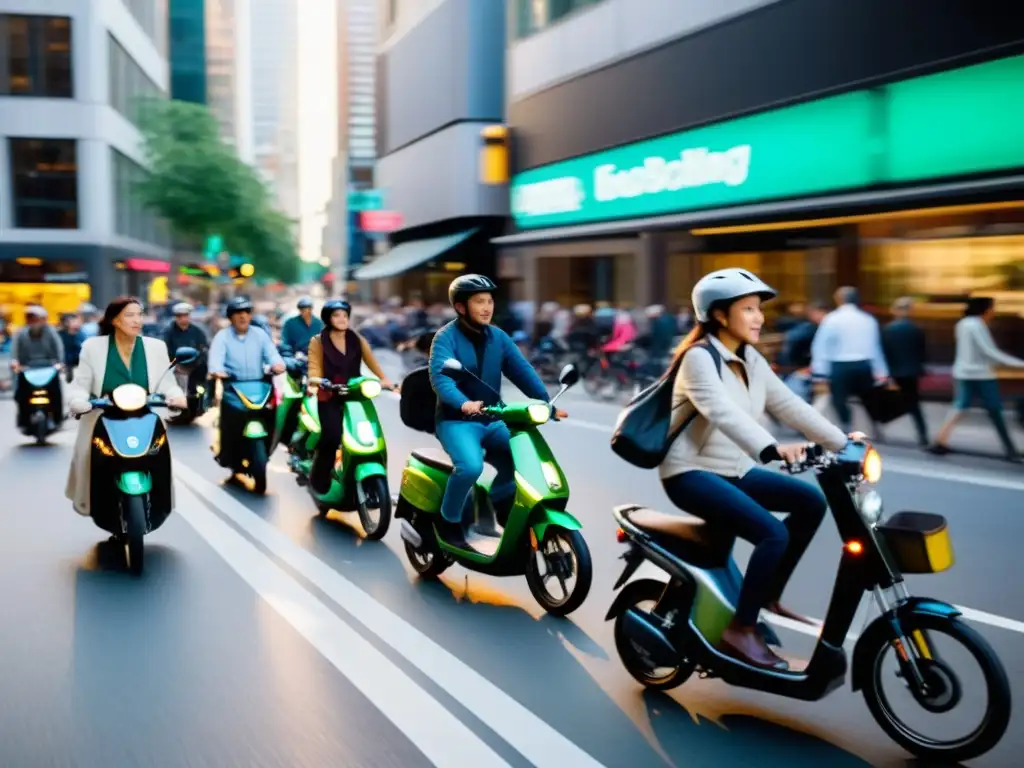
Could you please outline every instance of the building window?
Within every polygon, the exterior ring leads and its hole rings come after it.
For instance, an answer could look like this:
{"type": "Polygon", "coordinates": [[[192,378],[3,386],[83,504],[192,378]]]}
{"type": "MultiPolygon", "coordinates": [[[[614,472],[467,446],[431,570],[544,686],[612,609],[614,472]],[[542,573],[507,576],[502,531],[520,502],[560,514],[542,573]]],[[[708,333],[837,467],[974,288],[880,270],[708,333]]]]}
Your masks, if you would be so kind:
{"type": "Polygon", "coordinates": [[[170,241],[168,226],[156,214],[143,206],[135,190],[136,185],[145,179],[147,173],[144,168],[117,150],[111,147],[112,169],[114,183],[115,233],[149,243],[167,247],[170,241]]]}
{"type": "Polygon", "coordinates": [[[565,17],[579,10],[598,4],[604,0],[512,0],[509,4],[512,16],[512,22],[510,26],[514,38],[524,38],[536,33],[559,21],[565,17]]]}
{"type": "Polygon", "coordinates": [[[71,43],[71,18],[59,16],[35,16],[0,14],[0,95],[72,98],[73,92],[71,43]]]}
{"type": "Polygon", "coordinates": [[[124,4],[143,31],[155,44],[161,56],[166,56],[168,43],[168,33],[167,22],[169,10],[167,0],[124,0],[124,4]]]}
{"type": "Polygon", "coordinates": [[[108,33],[109,67],[109,99],[111,106],[130,121],[136,122],[140,103],[148,99],[166,98],[166,94],[148,77],[138,64],[113,36],[108,33]]]}
{"type": "Polygon", "coordinates": [[[14,225],[18,228],[73,229],[78,228],[78,172],[75,140],[10,138],[9,150],[14,211],[14,225]]]}

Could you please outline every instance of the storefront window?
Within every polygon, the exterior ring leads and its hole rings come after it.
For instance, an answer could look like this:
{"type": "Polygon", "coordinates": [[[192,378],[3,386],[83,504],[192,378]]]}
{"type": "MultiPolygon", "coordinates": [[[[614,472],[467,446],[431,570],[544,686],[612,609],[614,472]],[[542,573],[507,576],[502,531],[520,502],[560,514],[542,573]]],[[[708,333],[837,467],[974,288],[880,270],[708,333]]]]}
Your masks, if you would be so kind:
{"type": "Polygon", "coordinates": [[[582,303],[608,302],[617,306],[633,306],[636,295],[635,260],[631,253],[612,256],[546,257],[536,260],[538,301],[542,302],[553,301],[567,307],[582,303]]]}

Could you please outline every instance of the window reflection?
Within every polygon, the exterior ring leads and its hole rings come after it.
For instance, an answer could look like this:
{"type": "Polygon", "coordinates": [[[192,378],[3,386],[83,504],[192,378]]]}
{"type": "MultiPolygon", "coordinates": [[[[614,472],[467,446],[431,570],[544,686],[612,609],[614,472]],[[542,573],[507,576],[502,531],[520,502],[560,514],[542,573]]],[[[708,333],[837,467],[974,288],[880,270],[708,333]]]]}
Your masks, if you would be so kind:
{"type": "Polygon", "coordinates": [[[521,38],[529,36],[542,30],[579,9],[594,5],[604,0],[512,0],[509,6],[513,15],[513,21],[511,26],[514,31],[514,37],[521,38]]]}
{"type": "Polygon", "coordinates": [[[77,184],[78,179],[76,144],[75,140],[35,139],[9,139],[11,165],[11,184],[14,200],[14,224],[19,228],[74,229],[78,227],[77,184]]]}
{"type": "Polygon", "coordinates": [[[0,14],[0,95],[70,98],[73,94],[71,48],[71,20],[65,17],[0,14]]]}

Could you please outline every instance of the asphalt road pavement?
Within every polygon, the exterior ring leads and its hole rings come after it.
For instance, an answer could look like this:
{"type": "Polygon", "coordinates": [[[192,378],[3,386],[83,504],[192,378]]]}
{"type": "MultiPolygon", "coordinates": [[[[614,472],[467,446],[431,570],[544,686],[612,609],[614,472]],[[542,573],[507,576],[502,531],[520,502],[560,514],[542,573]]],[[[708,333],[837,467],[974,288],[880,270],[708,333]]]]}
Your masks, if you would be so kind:
{"type": "MultiPolygon", "coordinates": [[[[280,453],[274,457],[268,495],[260,499],[223,484],[226,473],[211,460],[209,429],[202,424],[170,432],[178,480],[178,512],[147,540],[146,573],[138,580],[121,573],[101,531],[73,512],[63,493],[75,423],[44,447],[29,446],[13,429],[13,404],[0,402],[0,476],[5,493],[0,522],[0,765],[11,768],[145,766],[321,768],[325,766],[577,766],[902,765],[907,757],[874,723],[859,696],[844,688],[815,704],[789,701],[694,678],[670,695],[645,692],[621,669],[604,616],[621,566],[610,507],[628,500],[668,509],[655,473],[633,469],[614,457],[607,444],[615,409],[572,399],[569,421],[543,427],[572,487],[571,511],[582,520],[596,569],[590,598],[568,621],[549,618],[533,602],[523,579],[493,579],[452,567],[439,583],[420,583],[407,564],[396,525],[381,544],[361,541],[347,515],[319,519],[306,491],[296,486],[280,453]]],[[[947,574],[909,579],[911,591],[956,603],[999,653],[1019,696],[1024,678],[1024,603],[1019,584],[1023,471],[993,462],[951,462],[883,448],[887,468],[880,487],[889,509],[928,509],[948,516],[958,562],[947,574]]],[[[785,595],[792,608],[820,617],[825,609],[841,545],[833,525],[827,520],[785,595]]],[[[395,399],[385,395],[377,403],[388,440],[391,486],[396,489],[405,456],[434,442],[401,426],[395,399]]],[[[1017,713],[1001,746],[971,765],[1011,766],[1024,748],[1024,720],[1017,713]]],[[[815,639],[788,625],[780,627],[785,651],[799,665],[815,639]]],[[[866,600],[854,632],[872,615],[866,600]]]]}

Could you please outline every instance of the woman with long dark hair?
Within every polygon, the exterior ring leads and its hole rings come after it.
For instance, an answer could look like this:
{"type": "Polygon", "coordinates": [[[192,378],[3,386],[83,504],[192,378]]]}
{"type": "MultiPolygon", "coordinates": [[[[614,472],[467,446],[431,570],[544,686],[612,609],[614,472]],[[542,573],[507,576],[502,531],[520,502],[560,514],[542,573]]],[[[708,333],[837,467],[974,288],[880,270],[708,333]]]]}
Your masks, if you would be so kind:
{"type": "Polygon", "coordinates": [[[754,544],[733,619],[722,635],[721,649],[752,665],[783,670],[788,665],[770,649],[755,629],[761,608],[794,620],[808,621],[780,605],[782,592],[825,515],[826,502],[819,489],[791,477],[755,466],[781,460],[794,461],[804,456],[806,444],[781,445],[760,423],[765,412],[831,450],[840,450],[848,437],[795,394],[775,374],[766,360],[755,348],[765,319],[760,305],[777,293],[753,274],[740,268],[712,272],[699,281],[691,294],[697,325],[675,351],[671,370],[675,370],[672,403],[677,428],[689,410],[697,416],[674,441],[659,470],[664,489],[674,505],[754,544]],[[788,513],[783,524],[772,513],[788,513]]]}
{"type": "Polygon", "coordinates": [[[995,367],[1024,368],[1024,361],[998,349],[989,330],[989,324],[995,315],[994,299],[987,297],[972,297],[967,300],[964,316],[955,326],[955,357],[953,369],[955,392],[953,408],[930,450],[941,455],[949,452],[948,441],[963,412],[976,401],[980,402],[987,412],[1003,445],[1007,460],[1018,463],[1020,459],[1005,422],[995,367]]]}
{"type": "Polygon", "coordinates": [[[69,388],[69,410],[78,415],[86,414],[80,423],[65,493],[79,514],[89,516],[92,510],[93,493],[90,463],[93,434],[98,414],[90,412],[89,399],[107,396],[120,385],[137,384],[152,393],[164,394],[170,407],[186,408],[186,400],[174,377],[164,375],[170,365],[167,349],[163,341],[142,336],[143,306],[138,298],[122,295],[109,303],[99,324],[99,335],[84,340],[74,379],[69,388]]]}

